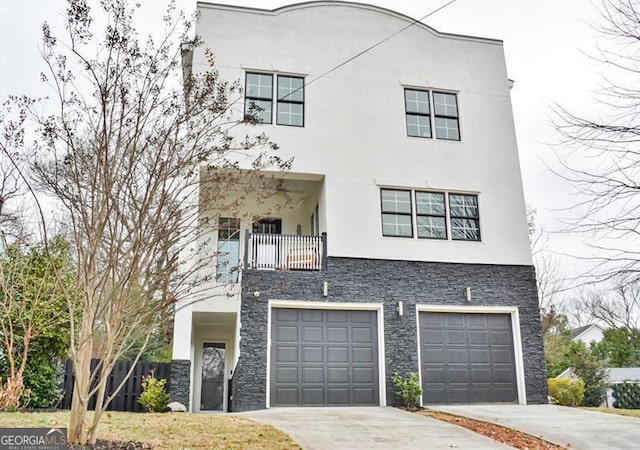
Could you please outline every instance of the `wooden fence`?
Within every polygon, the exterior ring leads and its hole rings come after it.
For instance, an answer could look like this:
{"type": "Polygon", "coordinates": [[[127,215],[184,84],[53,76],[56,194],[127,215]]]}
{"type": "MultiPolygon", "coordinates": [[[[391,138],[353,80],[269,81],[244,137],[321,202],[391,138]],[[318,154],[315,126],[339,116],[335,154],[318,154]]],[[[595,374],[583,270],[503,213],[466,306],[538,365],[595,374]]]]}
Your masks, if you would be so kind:
{"type": "MultiPolygon", "coordinates": [[[[106,410],[113,411],[118,411],[141,412],[145,410],[137,400],[142,391],[142,377],[148,375],[153,371],[155,377],[159,379],[167,379],[166,389],[169,385],[170,369],[171,363],[138,362],[135,367],[130,377],[120,391],[108,406],[106,410]]],[[[74,378],[72,365],[72,361],[66,361],[64,367],[64,378],[62,387],[63,395],[59,408],[64,409],[70,409],[72,400],[74,378]]],[[[109,377],[107,383],[107,395],[111,395],[125,377],[128,372],[131,368],[133,362],[128,360],[120,360],[116,364],[109,377]]],[[[89,409],[92,410],[95,408],[96,399],[94,395],[89,402],[89,409]]],[[[98,364],[98,359],[92,359],[91,366],[92,371],[98,364]]]]}

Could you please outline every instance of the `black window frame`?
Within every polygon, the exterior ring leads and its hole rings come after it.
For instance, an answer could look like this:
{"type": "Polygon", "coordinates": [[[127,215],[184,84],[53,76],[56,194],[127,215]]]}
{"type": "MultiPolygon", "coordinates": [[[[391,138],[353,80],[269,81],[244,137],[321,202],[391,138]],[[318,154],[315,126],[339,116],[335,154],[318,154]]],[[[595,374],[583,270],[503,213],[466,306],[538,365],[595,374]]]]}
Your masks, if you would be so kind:
{"type": "MultiPolygon", "coordinates": [[[[245,74],[245,95],[244,114],[245,120],[254,120],[258,123],[265,124],[273,124],[273,109],[274,85],[274,77],[272,73],[252,72],[247,71],[245,74]],[[248,82],[251,75],[263,76],[271,78],[271,97],[262,97],[254,95],[249,96],[248,82]],[[250,115],[248,105],[252,101],[258,101],[270,102],[271,106],[270,121],[259,120],[255,113],[250,115]]],[[[257,106],[260,105],[253,103],[257,106]]]]}
{"type": "Polygon", "coordinates": [[[433,126],[431,114],[432,114],[432,106],[431,95],[429,90],[425,90],[410,88],[405,88],[404,91],[405,117],[407,136],[411,137],[415,137],[427,139],[433,139],[433,126]],[[407,100],[407,92],[419,92],[427,94],[428,108],[429,112],[425,113],[415,111],[409,111],[407,100]],[[409,127],[409,123],[408,119],[410,116],[415,117],[424,117],[428,119],[429,136],[425,136],[417,134],[410,134],[409,127]]]}
{"type": "Polygon", "coordinates": [[[413,201],[413,197],[412,190],[408,189],[381,188],[380,191],[381,223],[383,237],[414,238],[413,201]],[[408,213],[392,211],[385,211],[384,207],[383,196],[383,191],[401,192],[405,192],[409,194],[409,202],[410,212],[408,213]],[[384,215],[409,216],[410,220],[411,234],[409,235],[385,234],[384,225],[384,215]]]}
{"type": "Polygon", "coordinates": [[[405,118],[406,132],[408,137],[414,137],[426,139],[432,139],[452,141],[461,141],[460,118],[458,99],[458,94],[455,92],[448,92],[440,90],[425,89],[405,87],[403,91],[405,110],[405,118]],[[407,103],[407,92],[419,92],[427,94],[429,113],[409,111],[407,103]],[[440,95],[451,96],[454,98],[456,115],[446,114],[440,114],[436,111],[435,94],[440,95]],[[409,127],[409,116],[418,117],[426,117],[429,121],[429,136],[410,134],[409,127]],[[457,129],[457,138],[439,137],[438,134],[437,119],[455,120],[457,129]]]}
{"type": "Polygon", "coordinates": [[[449,192],[447,196],[448,200],[449,208],[449,215],[451,234],[451,240],[461,241],[480,242],[481,238],[480,217],[478,195],[474,194],[460,193],[453,192],[449,192]],[[451,196],[475,198],[475,204],[474,206],[476,211],[476,216],[462,215],[455,215],[452,213],[451,202],[451,196]],[[477,233],[477,239],[457,238],[454,236],[453,223],[453,219],[458,219],[474,221],[476,225],[477,233]]]}
{"type": "Polygon", "coordinates": [[[440,140],[459,141],[461,140],[460,124],[459,119],[459,111],[457,97],[457,93],[438,91],[434,90],[432,93],[433,115],[434,113],[433,128],[433,134],[435,138],[440,140]],[[447,96],[451,96],[454,98],[455,104],[456,115],[442,114],[438,114],[436,109],[435,98],[436,94],[447,96]],[[437,129],[437,119],[439,118],[451,120],[455,120],[457,129],[457,139],[450,138],[444,137],[438,137],[437,129]]]}
{"type": "Polygon", "coordinates": [[[434,191],[415,190],[414,193],[415,210],[416,220],[416,235],[418,239],[448,240],[449,234],[447,223],[448,219],[447,196],[444,192],[434,191]],[[444,237],[420,236],[420,226],[418,222],[418,217],[431,217],[442,218],[444,221],[444,237]],[[427,194],[434,195],[434,194],[442,196],[443,206],[443,214],[441,215],[429,213],[420,213],[418,206],[418,194],[427,194]]]}
{"type": "Polygon", "coordinates": [[[276,79],[275,98],[276,96],[276,124],[278,125],[298,127],[304,127],[305,123],[305,81],[304,77],[289,75],[277,74],[276,79]],[[280,104],[293,104],[302,105],[302,124],[280,123],[279,120],[279,112],[280,104]],[[279,97],[280,81],[281,78],[297,79],[302,81],[301,87],[289,93],[287,97],[298,91],[302,91],[302,100],[293,100],[279,97]]]}
{"type": "Polygon", "coordinates": [[[382,226],[382,237],[389,237],[413,238],[435,240],[478,242],[482,241],[480,218],[479,194],[458,192],[425,190],[417,189],[403,189],[384,187],[380,187],[380,198],[382,226]],[[389,215],[395,215],[410,216],[411,232],[411,236],[407,235],[385,234],[384,227],[384,214],[389,215]],[[410,212],[384,211],[383,194],[386,191],[405,192],[409,194],[409,200],[410,212]],[[419,217],[435,217],[444,218],[445,230],[445,237],[420,236],[418,220],[419,217]],[[438,194],[443,196],[444,204],[444,215],[418,212],[418,198],[419,194],[438,194]],[[452,196],[466,197],[473,198],[476,215],[456,215],[452,214],[451,201],[452,196]],[[470,239],[463,237],[455,237],[454,233],[453,224],[454,219],[470,220],[475,222],[475,228],[477,231],[477,239],[470,239]]]}

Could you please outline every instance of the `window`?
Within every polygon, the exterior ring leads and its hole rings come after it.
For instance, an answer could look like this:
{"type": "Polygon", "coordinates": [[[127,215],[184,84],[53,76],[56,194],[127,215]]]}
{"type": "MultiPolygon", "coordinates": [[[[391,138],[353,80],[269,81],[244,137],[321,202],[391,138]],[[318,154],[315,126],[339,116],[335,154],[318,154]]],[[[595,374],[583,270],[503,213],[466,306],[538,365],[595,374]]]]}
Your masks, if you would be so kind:
{"type": "Polygon", "coordinates": [[[446,220],[446,215],[445,194],[436,192],[415,192],[416,206],[417,234],[419,238],[447,239],[446,220]]]}
{"type": "Polygon", "coordinates": [[[232,218],[220,218],[218,232],[218,245],[216,275],[216,281],[220,283],[238,283],[238,277],[240,254],[239,247],[240,243],[239,239],[240,231],[240,219],[232,218]]]}
{"type": "Polygon", "coordinates": [[[478,196],[473,194],[463,194],[409,190],[381,189],[382,235],[390,237],[414,237],[413,231],[414,225],[417,232],[417,238],[448,240],[450,235],[451,240],[480,241],[480,234],[478,196]]]}
{"type": "Polygon", "coordinates": [[[436,139],[456,140],[460,140],[458,114],[457,99],[455,94],[437,92],[433,92],[436,137],[436,139]]]}
{"type": "Polygon", "coordinates": [[[383,236],[408,237],[413,237],[412,212],[411,191],[382,189],[381,192],[382,218],[382,224],[383,236]]]}
{"type": "Polygon", "coordinates": [[[250,118],[262,123],[271,124],[272,120],[273,81],[273,78],[271,74],[246,73],[245,106],[245,117],[250,118]]]}
{"type": "Polygon", "coordinates": [[[405,89],[405,102],[407,129],[408,136],[431,138],[431,120],[430,109],[429,92],[415,90],[405,89]]]}
{"type": "Polygon", "coordinates": [[[473,195],[453,194],[449,194],[449,202],[451,221],[451,227],[452,239],[457,240],[467,240],[480,241],[480,236],[478,205],[477,196],[473,195]]]}
{"type": "MultiPolygon", "coordinates": [[[[276,103],[276,125],[304,126],[304,78],[291,76],[278,75],[275,79],[276,103]]],[[[274,76],[271,74],[247,72],[246,77],[245,100],[245,118],[252,119],[265,124],[273,124],[274,82],[274,76]]]]}
{"type": "Polygon", "coordinates": [[[440,92],[432,92],[428,90],[405,89],[405,109],[406,115],[407,135],[412,137],[433,138],[432,123],[435,123],[435,137],[438,139],[451,140],[460,140],[459,124],[459,120],[456,94],[440,92]]]}
{"type": "Polygon", "coordinates": [[[304,79],[299,77],[283,76],[278,75],[278,89],[277,120],[277,124],[281,125],[300,126],[304,125],[304,79]]]}

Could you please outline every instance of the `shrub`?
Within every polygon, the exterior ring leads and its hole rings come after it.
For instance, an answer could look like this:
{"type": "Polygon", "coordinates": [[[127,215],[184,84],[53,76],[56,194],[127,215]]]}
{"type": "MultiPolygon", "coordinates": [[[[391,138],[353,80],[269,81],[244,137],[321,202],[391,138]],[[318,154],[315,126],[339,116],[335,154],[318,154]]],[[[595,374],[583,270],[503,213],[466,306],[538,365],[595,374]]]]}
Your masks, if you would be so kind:
{"type": "Polygon", "coordinates": [[[26,405],[30,408],[53,408],[57,406],[62,396],[62,391],[60,387],[63,379],[63,373],[61,363],[55,361],[50,358],[41,356],[31,358],[28,363],[24,373],[24,382],[25,388],[29,391],[26,405]]]}
{"type": "Polygon", "coordinates": [[[585,386],[583,380],[580,379],[548,378],[549,393],[554,403],[565,406],[579,406],[583,401],[585,390],[585,386]]]}
{"type": "Polygon", "coordinates": [[[416,410],[422,393],[422,389],[420,385],[418,374],[414,372],[409,373],[409,375],[406,379],[395,372],[393,376],[393,382],[399,390],[395,393],[402,398],[404,407],[410,410],[416,410]]]}
{"type": "Polygon", "coordinates": [[[574,342],[571,346],[569,353],[570,366],[574,375],[584,381],[585,391],[582,406],[588,406],[597,407],[601,405],[606,398],[607,380],[608,375],[603,363],[598,358],[596,352],[590,350],[581,342],[574,342]]]}
{"type": "Polygon", "coordinates": [[[164,412],[168,410],[169,396],[165,389],[166,379],[156,379],[153,374],[144,376],[142,382],[142,393],[137,401],[144,406],[149,412],[164,412]]]}
{"type": "Polygon", "coordinates": [[[615,400],[613,404],[614,408],[631,409],[640,409],[640,383],[631,383],[625,382],[621,384],[616,384],[612,386],[613,396],[615,400]]]}

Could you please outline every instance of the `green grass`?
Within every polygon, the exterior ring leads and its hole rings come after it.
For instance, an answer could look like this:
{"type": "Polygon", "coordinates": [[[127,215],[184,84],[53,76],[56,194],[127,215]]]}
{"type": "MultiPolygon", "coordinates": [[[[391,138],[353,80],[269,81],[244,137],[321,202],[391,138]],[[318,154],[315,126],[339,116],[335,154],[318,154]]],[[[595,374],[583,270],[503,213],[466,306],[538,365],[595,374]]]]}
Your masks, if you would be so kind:
{"type": "Polygon", "coordinates": [[[583,409],[611,414],[621,415],[626,416],[640,418],[640,409],[623,409],[615,408],[593,407],[584,407],[583,409]]]}
{"type": "MultiPolygon", "coordinates": [[[[146,442],[159,449],[280,449],[297,450],[301,448],[286,434],[270,426],[242,418],[225,415],[178,413],[136,413],[112,412],[104,414],[99,426],[99,439],[134,441],[146,442]]],[[[0,412],[0,427],[67,427],[69,418],[69,411],[51,412],[0,412]]]]}

